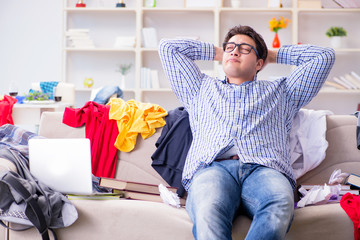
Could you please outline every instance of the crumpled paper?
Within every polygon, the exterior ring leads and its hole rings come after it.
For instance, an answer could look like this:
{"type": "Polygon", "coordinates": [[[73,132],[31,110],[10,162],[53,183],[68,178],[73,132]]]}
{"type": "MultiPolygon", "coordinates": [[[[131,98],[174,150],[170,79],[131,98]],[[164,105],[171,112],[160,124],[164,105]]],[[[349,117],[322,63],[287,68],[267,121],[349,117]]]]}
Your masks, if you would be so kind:
{"type": "Polygon", "coordinates": [[[345,179],[347,179],[348,178],[350,174],[348,173],[343,173],[342,174],[341,169],[338,169],[334,171],[333,172],[331,175],[328,183],[331,184],[343,184],[345,183],[345,179]]]}
{"type": "Polygon", "coordinates": [[[315,205],[324,204],[332,200],[337,200],[341,189],[341,184],[344,184],[345,179],[349,176],[349,173],[341,173],[340,168],[332,172],[328,183],[331,185],[323,184],[325,185],[316,185],[309,190],[307,190],[303,187],[300,187],[298,190],[303,196],[297,204],[298,208],[304,207],[308,205],[315,205]]]}
{"type": "Polygon", "coordinates": [[[172,192],[166,188],[163,184],[159,184],[158,189],[159,187],[160,196],[165,204],[175,207],[180,208],[180,199],[178,195],[176,193],[172,192]]]}
{"type": "Polygon", "coordinates": [[[340,184],[334,185],[329,186],[331,185],[324,184],[322,187],[321,185],[312,187],[309,191],[302,187],[300,187],[298,191],[303,195],[303,196],[299,202],[297,203],[297,207],[302,208],[300,207],[304,207],[307,205],[315,205],[324,204],[328,202],[330,200],[335,200],[338,198],[340,190],[341,190],[341,186],[340,184]]]}

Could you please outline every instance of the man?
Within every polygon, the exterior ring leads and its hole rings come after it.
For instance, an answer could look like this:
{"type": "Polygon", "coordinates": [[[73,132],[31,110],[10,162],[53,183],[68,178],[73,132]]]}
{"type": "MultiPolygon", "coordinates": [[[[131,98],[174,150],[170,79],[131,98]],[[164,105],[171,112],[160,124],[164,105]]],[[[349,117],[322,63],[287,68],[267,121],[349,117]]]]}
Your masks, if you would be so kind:
{"type": "Polygon", "coordinates": [[[292,221],[294,206],[293,190],[296,184],[290,164],[289,135],[293,116],[316,95],[326,79],[335,60],[334,51],[330,49],[306,45],[292,46],[285,46],[277,50],[268,50],[261,36],[248,26],[236,26],[228,32],[222,48],[203,42],[183,39],[161,40],[159,53],[167,77],[170,81],[173,90],[188,112],[193,137],[193,141],[188,153],[183,173],[183,184],[188,193],[186,208],[194,224],[193,231],[195,239],[231,239],[232,223],[238,212],[246,214],[253,220],[246,239],[284,239],[292,221]],[[290,64],[298,66],[289,76],[272,81],[257,80],[257,73],[268,63],[290,64]],[[195,63],[196,60],[221,60],[226,77],[223,81],[204,75],[195,63]]]}

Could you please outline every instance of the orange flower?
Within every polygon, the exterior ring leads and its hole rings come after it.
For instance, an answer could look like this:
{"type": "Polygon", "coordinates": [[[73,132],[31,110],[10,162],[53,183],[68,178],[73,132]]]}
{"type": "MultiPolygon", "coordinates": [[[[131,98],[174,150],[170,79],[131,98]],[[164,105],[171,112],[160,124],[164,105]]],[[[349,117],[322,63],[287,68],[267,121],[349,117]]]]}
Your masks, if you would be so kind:
{"type": "Polygon", "coordinates": [[[276,19],[274,16],[269,22],[270,31],[277,33],[280,29],[286,28],[290,21],[289,19],[282,17],[279,18],[281,19],[276,19]]]}

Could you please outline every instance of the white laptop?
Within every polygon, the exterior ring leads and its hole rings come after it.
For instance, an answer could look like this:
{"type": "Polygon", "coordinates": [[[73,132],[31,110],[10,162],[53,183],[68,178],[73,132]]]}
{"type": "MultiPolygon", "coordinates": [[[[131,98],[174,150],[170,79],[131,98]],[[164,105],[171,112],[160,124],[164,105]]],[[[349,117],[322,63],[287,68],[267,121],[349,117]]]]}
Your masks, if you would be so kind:
{"type": "Polygon", "coordinates": [[[29,139],[29,162],[30,172],[39,180],[51,188],[59,192],[66,194],[92,194],[92,188],[91,159],[90,143],[89,139],[83,138],[74,138],[70,139],[29,139]]]}

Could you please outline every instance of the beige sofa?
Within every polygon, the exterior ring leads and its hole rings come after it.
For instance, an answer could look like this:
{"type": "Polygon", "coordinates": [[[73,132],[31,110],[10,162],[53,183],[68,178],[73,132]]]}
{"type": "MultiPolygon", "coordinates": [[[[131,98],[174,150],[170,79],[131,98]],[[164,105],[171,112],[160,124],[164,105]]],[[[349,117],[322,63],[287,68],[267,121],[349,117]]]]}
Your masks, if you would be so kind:
{"type": "MultiPolygon", "coordinates": [[[[192,223],[183,207],[179,209],[160,203],[121,199],[123,200],[71,200],[78,210],[79,218],[71,227],[56,230],[59,239],[124,239],[128,240],[135,239],[173,240],[180,239],[192,239],[192,223]]],[[[353,116],[334,115],[327,117],[327,132],[326,137],[329,142],[326,158],[317,168],[309,172],[298,180],[298,184],[323,184],[327,182],[334,169],[340,169],[344,172],[360,173],[360,152],[356,147],[356,127],[357,119],[353,116]]],[[[353,223],[339,204],[326,204],[328,205],[311,206],[295,210],[295,217],[291,228],[286,239],[324,239],[328,240],[353,239],[353,223]]],[[[150,156],[155,150],[155,142],[161,133],[160,128],[153,136],[146,140],[139,138],[135,150],[130,153],[119,153],[116,177],[131,181],[138,181],[155,184],[164,183],[161,177],[152,169],[150,156]]],[[[62,113],[43,113],[39,130],[40,135],[51,138],[60,137],[84,137],[84,128],[74,129],[61,123],[62,113]]],[[[1,239],[41,239],[34,228],[24,232],[6,231],[0,227],[1,239]]],[[[240,216],[234,221],[233,232],[233,239],[244,239],[251,222],[247,217],[240,216]]]]}

